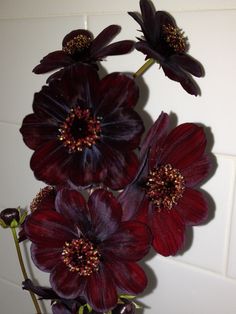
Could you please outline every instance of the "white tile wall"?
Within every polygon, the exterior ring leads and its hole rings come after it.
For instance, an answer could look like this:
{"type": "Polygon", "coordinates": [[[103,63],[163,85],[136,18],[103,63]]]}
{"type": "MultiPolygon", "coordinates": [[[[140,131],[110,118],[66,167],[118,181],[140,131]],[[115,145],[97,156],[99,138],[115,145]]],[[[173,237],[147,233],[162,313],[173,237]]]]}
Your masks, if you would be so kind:
{"type": "MultiPolygon", "coordinates": [[[[139,82],[144,94],[139,103],[140,108],[144,106],[147,112],[145,117],[147,125],[158,116],[161,110],[176,113],[179,123],[189,121],[202,123],[207,127],[210,143],[214,135],[213,150],[217,157],[218,167],[214,176],[202,187],[211,195],[212,213],[208,223],[189,230],[186,251],[174,258],[155,257],[149,260],[145,267],[150,278],[149,287],[140,299],[145,305],[144,314],[236,314],[236,204],[235,200],[236,190],[235,180],[236,170],[236,125],[234,120],[236,115],[235,90],[236,62],[235,58],[236,44],[236,1],[186,0],[173,1],[167,0],[154,1],[157,8],[172,11],[179,25],[184,30],[191,43],[191,54],[202,62],[206,71],[206,77],[198,80],[203,95],[196,98],[185,93],[178,84],[167,79],[157,66],[152,67],[139,82]]],[[[96,36],[104,27],[114,23],[122,26],[122,30],[117,39],[134,39],[138,34],[138,26],[125,12],[139,10],[138,0],[121,1],[95,0],[67,0],[38,1],[32,0],[1,0],[0,5],[0,38],[1,42],[0,57],[0,174],[0,208],[20,205],[26,207],[43,184],[36,181],[29,167],[31,152],[24,144],[18,131],[23,117],[30,112],[34,92],[38,91],[45,80],[45,76],[36,76],[31,73],[32,69],[44,55],[61,47],[61,40],[69,31],[77,28],[88,27],[96,36]]],[[[0,229],[0,314],[33,314],[31,301],[20,288],[21,276],[19,272],[10,232],[0,229]]],[[[134,52],[128,56],[109,57],[103,64],[107,72],[116,71],[136,71],[145,59],[140,52],[134,52]]],[[[35,275],[43,283],[47,283],[47,276],[32,268],[35,275]]]]}

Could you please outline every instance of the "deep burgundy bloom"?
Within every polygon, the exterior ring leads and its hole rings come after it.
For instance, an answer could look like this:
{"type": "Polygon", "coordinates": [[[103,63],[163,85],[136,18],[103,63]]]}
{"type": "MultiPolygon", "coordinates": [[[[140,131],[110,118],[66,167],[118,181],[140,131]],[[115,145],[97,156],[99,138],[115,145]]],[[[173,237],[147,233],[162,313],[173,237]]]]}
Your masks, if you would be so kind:
{"type": "MultiPolygon", "coordinates": [[[[62,42],[62,50],[58,50],[50,53],[41,60],[39,65],[36,66],[33,70],[34,73],[39,74],[70,66],[75,63],[80,62],[96,65],[96,62],[103,60],[106,56],[117,55],[125,54],[130,52],[133,48],[134,42],[130,40],[124,40],[110,44],[109,44],[113,39],[120,31],[120,26],[116,25],[111,25],[106,28],[93,40],[93,34],[89,31],[82,29],[75,30],[71,32],[65,36],[62,42]]],[[[57,78],[61,73],[62,72],[57,72],[57,78]]],[[[55,77],[54,75],[51,77],[55,77]]]]}
{"type": "MultiPolygon", "coordinates": [[[[121,221],[122,215],[122,208],[112,193],[102,189],[95,190],[90,196],[87,203],[78,191],[67,189],[58,191],[55,202],[55,208],[34,211],[25,221],[24,229],[28,239],[32,241],[31,250],[32,259],[36,266],[43,271],[50,273],[50,283],[56,294],[65,299],[74,299],[80,296],[96,311],[104,312],[117,306],[118,294],[137,294],[145,289],[147,282],[146,275],[142,269],[136,262],[146,255],[149,249],[151,238],[149,228],[141,222],[127,221],[121,221]]],[[[53,203],[49,202],[49,207],[53,203]]]]}
{"type": "Polygon", "coordinates": [[[124,220],[131,218],[146,222],[149,225],[153,235],[153,241],[152,245],[157,252],[165,256],[174,255],[181,249],[184,243],[185,225],[195,225],[200,223],[207,217],[208,205],[202,192],[195,188],[208,176],[211,165],[209,155],[205,153],[206,143],[206,137],[203,128],[191,123],[182,124],[175,128],[169,132],[169,116],[163,112],[159,118],[151,128],[143,142],[140,153],[140,157],[142,161],[142,165],[136,178],[119,196],[119,200],[124,210],[124,220]]]}
{"type": "Polygon", "coordinates": [[[140,0],[141,16],[134,12],[129,12],[129,13],[141,27],[144,36],[136,43],[135,48],[145,54],[147,58],[151,58],[157,61],[161,66],[166,76],[175,81],[179,82],[187,92],[196,96],[200,94],[200,89],[193,79],[191,75],[198,77],[204,76],[204,71],[200,62],[193,58],[188,54],[187,54],[189,46],[185,37],[181,29],[178,28],[174,19],[169,13],[161,11],[156,11],[152,3],[148,0],[140,0]]]}
{"type": "Polygon", "coordinates": [[[70,181],[79,186],[85,187],[94,184],[103,183],[113,189],[120,189],[130,182],[137,169],[137,158],[133,151],[139,144],[144,128],[140,116],[132,109],[136,104],[139,93],[138,88],[133,78],[120,73],[111,73],[100,80],[97,73],[91,66],[81,64],[66,70],[61,80],[54,80],[48,86],[44,86],[40,92],[35,94],[33,105],[34,113],[26,116],[20,130],[27,146],[35,151],[31,159],[31,167],[37,179],[41,180],[50,185],[64,184],[70,181]]]}

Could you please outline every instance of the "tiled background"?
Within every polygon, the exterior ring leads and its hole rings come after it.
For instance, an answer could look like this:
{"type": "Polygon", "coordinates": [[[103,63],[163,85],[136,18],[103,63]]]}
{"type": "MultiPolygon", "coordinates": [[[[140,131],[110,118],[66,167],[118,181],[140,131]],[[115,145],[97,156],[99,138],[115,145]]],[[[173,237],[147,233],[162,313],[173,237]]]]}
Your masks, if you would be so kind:
{"type": "MultiPolygon", "coordinates": [[[[179,122],[201,122],[206,126],[210,141],[214,135],[213,151],[217,158],[218,167],[215,174],[203,187],[211,197],[211,212],[209,221],[205,224],[189,231],[185,252],[174,258],[149,257],[144,265],[150,278],[150,284],[140,300],[144,305],[144,314],[236,314],[236,208],[235,203],[236,187],[235,183],[236,153],[236,125],[235,121],[236,111],[235,93],[236,83],[236,0],[158,0],[154,0],[156,8],[170,11],[175,17],[180,27],[184,29],[191,43],[191,54],[197,58],[205,65],[206,77],[198,80],[203,95],[196,98],[185,93],[178,84],[167,79],[157,66],[153,66],[139,83],[145,91],[139,105],[143,106],[144,100],[147,113],[147,122],[156,119],[161,110],[176,113],[179,122]],[[149,88],[148,94],[145,85],[149,88]]],[[[31,112],[33,93],[39,90],[46,77],[33,75],[31,71],[41,58],[49,52],[60,48],[62,37],[71,30],[79,28],[88,28],[96,35],[107,25],[114,23],[123,27],[118,39],[134,39],[137,34],[138,26],[125,12],[139,10],[138,0],[121,0],[117,1],[101,0],[40,0],[0,0],[0,145],[0,207],[27,206],[43,184],[35,180],[29,166],[31,152],[25,146],[19,133],[19,127],[24,116],[31,112]]],[[[21,278],[10,233],[0,229],[0,314],[33,314],[30,298],[20,289],[21,278]]],[[[143,62],[143,55],[134,51],[131,55],[108,58],[104,65],[107,71],[136,71],[143,62]]],[[[28,270],[43,283],[47,283],[47,276],[32,268],[28,270]]],[[[27,248],[23,247],[26,261],[28,261],[27,248]]]]}

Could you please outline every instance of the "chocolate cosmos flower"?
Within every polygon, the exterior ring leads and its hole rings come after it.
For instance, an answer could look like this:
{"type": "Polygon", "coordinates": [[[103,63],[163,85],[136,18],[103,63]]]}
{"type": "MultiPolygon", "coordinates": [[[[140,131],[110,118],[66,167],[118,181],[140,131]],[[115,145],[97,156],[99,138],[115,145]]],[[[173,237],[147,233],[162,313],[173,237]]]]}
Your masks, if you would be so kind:
{"type": "Polygon", "coordinates": [[[119,197],[119,201],[124,209],[124,219],[135,219],[146,222],[150,226],[153,236],[153,247],[159,253],[165,256],[176,254],[178,250],[182,248],[184,241],[185,225],[195,225],[200,223],[207,217],[208,206],[202,192],[196,190],[196,186],[209,174],[211,164],[208,156],[205,152],[206,143],[206,139],[203,128],[191,123],[181,124],[168,133],[169,119],[168,114],[162,113],[159,118],[150,130],[143,142],[140,154],[142,165],[136,179],[123,191],[119,197]]]}
{"type": "MultiPolygon", "coordinates": [[[[54,292],[63,299],[74,299],[80,296],[96,311],[105,312],[117,306],[118,294],[137,294],[145,289],[147,282],[146,275],[142,269],[136,262],[146,255],[150,245],[151,235],[148,227],[143,223],[131,221],[121,221],[122,213],[122,208],[112,193],[102,189],[95,190],[90,196],[87,204],[79,191],[64,189],[57,193],[55,204],[55,208],[48,207],[47,210],[36,210],[25,220],[24,229],[28,239],[32,241],[31,250],[32,259],[37,267],[43,271],[50,273],[50,283],[54,292]]],[[[53,203],[49,202],[49,207],[53,203]]]]}
{"type": "MultiPolygon", "coordinates": [[[[75,30],[71,32],[65,36],[62,42],[62,50],[55,51],[50,53],[41,60],[39,65],[36,66],[33,70],[34,73],[39,74],[48,72],[54,70],[67,67],[78,62],[93,64],[95,65],[97,61],[101,61],[103,59],[107,56],[125,54],[130,52],[133,48],[134,42],[130,40],[125,40],[109,44],[115,36],[119,33],[121,28],[116,25],[111,25],[106,28],[94,39],[92,33],[86,30],[82,29],[75,30]]],[[[57,75],[59,74],[57,71],[57,75]]],[[[51,77],[55,77],[54,75],[51,77]]]]}
{"type": "Polygon", "coordinates": [[[201,77],[205,74],[202,65],[196,60],[187,54],[189,46],[186,38],[181,30],[177,26],[173,17],[168,13],[161,11],[156,12],[154,7],[149,0],[140,0],[141,16],[133,12],[129,12],[129,13],[141,27],[144,37],[138,39],[140,41],[136,43],[135,48],[145,54],[147,58],[151,58],[157,61],[161,66],[166,76],[175,81],[179,82],[187,92],[196,96],[200,94],[200,90],[197,84],[192,78],[191,74],[197,77],[201,77]]]}
{"type": "Polygon", "coordinates": [[[26,116],[20,130],[26,145],[35,151],[31,159],[31,167],[37,179],[44,181],[50,185],[66,184],[70,181],[79,186],[86,187],[98,183],[103,183],[113,189],[119,189],[128,184],[135,174],[138,163],[136,155],[131,151],[138,146],[144,128],[141,118],[133,109],[138,99],[138,89],[133,79],[120,73],[113,73],[100,80],[95,70],[91,66],[80,64],[65,71],[61,80],[53,80],[49,86],[44,86],[40,92],[35,95],[33,105],[34,113],[26,116]]]}

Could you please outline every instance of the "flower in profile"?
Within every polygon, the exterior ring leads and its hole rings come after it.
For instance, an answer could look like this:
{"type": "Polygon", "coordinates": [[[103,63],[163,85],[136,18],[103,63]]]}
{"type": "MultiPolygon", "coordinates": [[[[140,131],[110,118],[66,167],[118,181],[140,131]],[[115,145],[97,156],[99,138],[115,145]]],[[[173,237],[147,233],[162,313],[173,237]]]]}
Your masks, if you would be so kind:
{"type": "Polygon", "coordinates": [[[163,112],[149,131],[141,147],[140,156],[142,163],[138,174],[134,181],[122,192],[118,198],[124,210],[124,219],[136,219],[147,223],[152,231],[153,237],[152,245],[157,252],[165,256],[174,255],[184,246],[185,225],[195,225],[201,223],[206,219],[208,211],[208,205],[202,191],[195,189],[208,175],[211,167],[210,156],[205,153],[206,143],[206,137],[203,128],[191,123],[182,124],[175,128],[169,132],[169,116],[163,112]]]}
{"type": "Polygon", "coordinates": [[[16,228],[20,226],[24,221],[27,214],[26,211],[22,211],[20,207],[18,208],[7,208],[1,211],[0,214],[0,226],[2,226],[4,228],[16,228]]]}
{"type": "MultiPolygon", "coordinates": [[[[116,25],[110,25],[101,32],[97,37],[93,39],[93,35],[90,31],[82,29],[75,30],[71,32],[65,36],[62,42],[62,49],[50,53],[42,59],[38,65],[32,71],[37,74],[47,73],[47,72],[67,67],[78,62],[88,63],[96,66],[96,62],[104,59],[105,57],[113,55],[119,55],[129,53],[133,48],[134,42],[130,40],[124,40],[109,44],[113,39],[120,31],[120,26],[116,25]]],[[[61,74],[60,72],[57,72],[57,76],[61,74]]],[[[53,74],[52,78],[56,76],[53,74]]]]}
{"type": "Polygon", "coordinates": [[[135,48],[145,54],[147,58],[153,59],[159,63],[163,70],[166,76],[175,81],[179,82],[188,93],[196,96],[200,94],[200,89],[193,79],[191,75],[198,77],[204,76],[204,71],[201,63],[188,54],[189,45],[185,36],[182,30],[178,28],[174,19],[169,13],[162,11],[156,11],[152,3],[148,0],[140,0],[141,16],[134,12],[129,12],[129,13],[141,27],[144,36],[135,44],[135,48]]]}
{"type": "Polygon", "coordinates": [[[82,296],[85,300],[95,311],[104,312],[115,308],[120,293],[135,295],[143,291],[147,283],[146,275],[137,262],[146,255],[150,247],[151,235],[148,227],[141,222],[129,221],[121,221],[122,215],[122,209],[116,198],[108,191],[101,189],[97,189],[90,195],[87,204],[79,192],[71,189],[62,189],[57,194],[55,201],[55,209],[34,211],[26,220],[24,224],[24,229],[28,239],[32,241],[31,250],[32,259],[36,266],[43,271],[50,273],[50,283],[54,292],[62,299],[75,299],[82,296]]]}
{"type": "Polygon", "coordinates": [[[66,184],[71,181],[74,185],[86,187],[95,184],[102,183],[115,190],[122,188],[129,183],[135,174],[138,164],[137,157],[133,151],[139,144],[144,128],[140,116],[132,109],[136,104],[139,92],[133,78],[120,73],[111,73],[100,80],[96,71],[89,65],[81,64],[66,70],[61,80],[53,80],[48,86],[44,86],[40,92],[35,95],[33,105],[34,113],[26,116],[20,130],[27,146],[35,151],[31,159],[31,167],[37,179],[41,180],[50,185],[66,184]]]}

